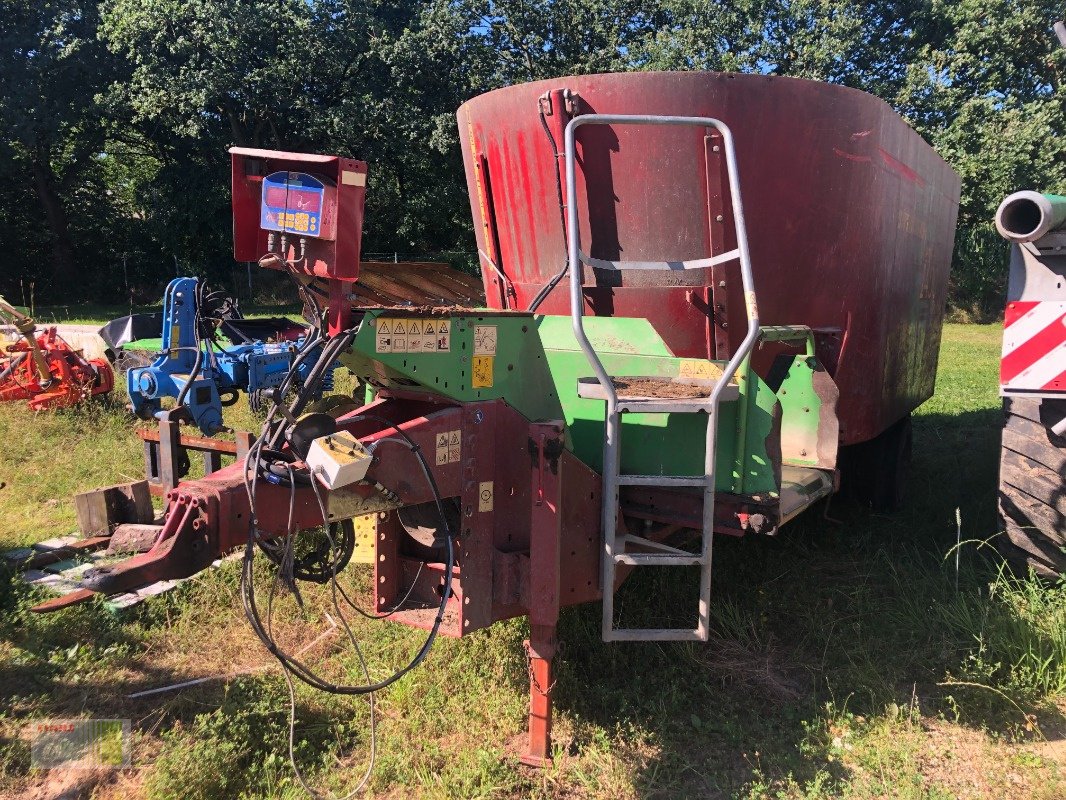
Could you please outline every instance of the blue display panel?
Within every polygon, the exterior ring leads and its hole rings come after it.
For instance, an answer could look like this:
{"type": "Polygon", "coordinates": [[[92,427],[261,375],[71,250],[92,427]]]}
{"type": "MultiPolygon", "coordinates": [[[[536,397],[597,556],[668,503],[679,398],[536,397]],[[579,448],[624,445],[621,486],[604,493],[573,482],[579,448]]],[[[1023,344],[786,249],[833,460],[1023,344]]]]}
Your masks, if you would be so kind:
{"type": "Polygon", "coordinates": [[[321,181],[306,173],[283,171],[268,175],[263,181],[260,225],[262,229],[297,234],[303,236],[320,237],[322,229],[322,217],[325,201],[325,186],[321,181]]]}

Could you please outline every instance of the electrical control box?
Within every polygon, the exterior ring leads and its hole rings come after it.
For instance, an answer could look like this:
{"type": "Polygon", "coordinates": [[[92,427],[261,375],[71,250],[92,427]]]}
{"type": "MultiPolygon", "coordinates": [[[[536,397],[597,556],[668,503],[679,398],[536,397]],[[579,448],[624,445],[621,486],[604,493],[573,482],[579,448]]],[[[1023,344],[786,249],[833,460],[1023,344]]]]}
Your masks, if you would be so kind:
{"type": "Polygon", "coordinates": [[[353,283],[358,279],[367,172],[367,163],[337,156],[295,153],[247,148],[230,148],[235,259],[315,277],[353,283]]]}
{"type": "Polygon", "coordinates": [[[337,196],[336,186],[326,178],[319,178],[303,172],[280,171],[264,178],[260,206],[260,227],[264,230],[293,234],[299,237],[309,237],[333,240],[336,234],[337,196]]]}
{"type": "Polygon", "coordinates": [[[306,461],[311,471],[327,489],[334,490],[358,481],[364,479],[373,459],[372,455],[355,436],[346,431],[339,431],[313,440],[309,449],[306,461]]]}

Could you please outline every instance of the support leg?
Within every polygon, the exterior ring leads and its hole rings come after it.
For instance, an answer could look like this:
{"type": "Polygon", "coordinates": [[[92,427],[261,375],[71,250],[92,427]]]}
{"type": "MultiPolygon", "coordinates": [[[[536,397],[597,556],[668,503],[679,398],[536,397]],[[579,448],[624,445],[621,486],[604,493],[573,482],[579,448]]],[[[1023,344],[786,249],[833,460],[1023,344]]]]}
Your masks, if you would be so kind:
{"type": "Polygon", "coordinates": [[[552,706],[551,693],[554,687],[552,660],[557,649],[556,626],[531,625],[531,638],[524,643],[527,654],[530,682],[530,706],[528,722],[528,748],[520,758],[521,762],[530,766],[541,767],[550,765],[552,761],[551,744],[552,706]]]}
{"type": "Polygon", "coordinates": [[[530,583],[530,639],[525,643],[530,681],[529,748],[521,757],[521,762],[539,767],[551,764],[551,692],[553,688],[552,660],[557,650],[556,628],[560,609],[561,535],[561,517],[563,476],[558,461],[549,461],[549,452],[562,452],[562,425],[555,422],[532,426],[532,440],[536,445],[537,458],[533,466],[534,485],[529,567],[530,583]]]}
{"type": "Polygon", "coordinates": [[[160,419],[159,426],[160,439],[159,444],[159,476],[164,492],[169,492],[176,488],[182,477],[179,462],[179,453],[181,449],[180,428],[178,419],[170,419],[169,411],[160,419]]]}

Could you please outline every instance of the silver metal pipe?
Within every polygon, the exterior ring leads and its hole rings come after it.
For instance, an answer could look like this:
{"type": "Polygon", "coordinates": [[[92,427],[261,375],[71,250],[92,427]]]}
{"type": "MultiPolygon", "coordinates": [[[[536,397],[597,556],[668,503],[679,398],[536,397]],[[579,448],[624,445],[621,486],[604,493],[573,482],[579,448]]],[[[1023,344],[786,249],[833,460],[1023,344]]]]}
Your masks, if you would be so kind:
{"type": "Polygon", "coordinates": [[[1050,232],[1066,225],[1066,197],[1042,194],[1031,190],[1023,190],[1008,195],[1000,204],[995,215],[995,225],[1001,236],[1011,242],[1022,243],[1038,240],[1050,232]]]}
{"type": "Polygon", "coordinates": [[[1059,436],[1063,436],[1066,432],[1066,417],[1063,417],[1062,419],[1053,426],[1052,426],[1051,430],[1055,435],[1059,436]]]}
{"type": "MultiPolygon", "coordinates": [[[[583,125],[650,125],[711,127],[722,134],[741,273],[748,327],[745,338],[725,367],[710,396],[705,445],[705,475],[703,513],[704,547],[702,558],[699,617],[695,637],[706,641],[708,630],[715,496],[718,407],[722,392],[751,353],[759,336],[760,326],[732,133],[724,122],[708,117],[589,114],[573,118],[566,127],[564,152],[566,169],[567,235],[572,321],[574,335],[604,390],[606,401],[603,477],[603,506],[604,556],[601,573],[603,604],[603,637],[606,642],[613,638],[613,571],[615,552],[620,462],[620,423],[617,392],[610,377],[585,333],[583,325],[584,306],[582,256],[579,239],[576,188],[576,130],[583,125]]],[[[617,269],[639,268],[642,263],[617,262],[617,269]]]]}

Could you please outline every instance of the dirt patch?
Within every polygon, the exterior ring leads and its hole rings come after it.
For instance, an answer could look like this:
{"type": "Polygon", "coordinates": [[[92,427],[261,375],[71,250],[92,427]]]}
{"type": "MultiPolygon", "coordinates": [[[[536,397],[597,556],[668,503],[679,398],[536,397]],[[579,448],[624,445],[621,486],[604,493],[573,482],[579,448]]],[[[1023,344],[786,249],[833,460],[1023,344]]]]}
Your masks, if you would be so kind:
{"type": "Polygon", "coordinates": [[[612,378],[613,382],[619,397],[632,398],[691,399],[708,397],[711,387],[700,386],[672,381],[668,379],[644,378],[612,378]]]}
{"type": "Polygon", "coordinates": [[[1044,736],[1044,741],[1033,743],[1032,748],[1038,755],[1055,763],[1066,775],[1066,699],[1056,704],[1057,714],[1050,715],[1051,719],[1041,719],[1040,728],[1044,736]]]}
{"type": "Polygon", "coordinates": [[[10,796],[12,800],[80,800],[91,797],[107,797],[132,796],[127,790],[133,790],[138,778],[134,770],[88,769],[74,769],[54,768],[33,773],[20,791],[10,796]]]}
{"type": "Polygon", "coordinates": [[[1034,747],[1014,747],[990,740],[983,732],[935,720],[925,720],[923,725],[926,735],[916,758],[918,770],[928,783],[941,787],[960,800],[992,798],[1052,798],[1058,796],[1052,769],[1041,769],[1023,755],[1033,753],[1034,747]]]}

